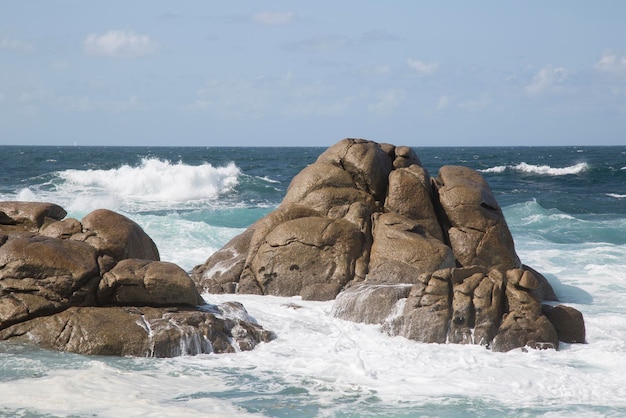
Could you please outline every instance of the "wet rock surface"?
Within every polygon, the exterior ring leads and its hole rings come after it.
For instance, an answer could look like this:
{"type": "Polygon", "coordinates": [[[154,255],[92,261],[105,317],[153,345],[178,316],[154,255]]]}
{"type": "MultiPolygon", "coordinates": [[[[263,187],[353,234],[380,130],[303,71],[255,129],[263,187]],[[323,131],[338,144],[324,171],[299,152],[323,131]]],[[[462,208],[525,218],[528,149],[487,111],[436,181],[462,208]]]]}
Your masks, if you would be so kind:
{"type": "Polygon", "coordinates": [[[514,242],[501,209],[484,178],[476,170],[460,166],[444,166],[433,179],[411,148],[358,139],[344,139],[321,154],[315,163],[302,170],[293,180],[280,207],[254,224],[193,270],[192,277],[201,291],[287,296],[299,295],[308,300],[335,300],[334,315],[351,321],[381,324],[385,332],[423,342],[438,343],[483,344],[499,352],[521,347],[558,348],[560,336],[568,335],[568,340],[579,340],[584,321],[571,311],[558,310],[549,316],[541,301],[556,299],[549,283],[541,274],[522,264],[515,251],[514,242]],[[576,328],[575,337],[570,337],[569,324],[576,328]]]}
{"type": "Polygon", "coordinates": [[[239,303],[229,303],[218,306],[206,305],[187,273],[175,264],[159,261],[158,251],[152,239],[134,222],[120,214],[104,209],[92,212],[80,221],[71,218],[65,219],[66,211],[57,205],[37,202],[0,202],[0,340],[28,342],[47,348],[84,354],[148,356],[167,357],[190,354],[231,352],[252,349],[260,342],[273,340],[274,335],[257,324],[239,303]]]}

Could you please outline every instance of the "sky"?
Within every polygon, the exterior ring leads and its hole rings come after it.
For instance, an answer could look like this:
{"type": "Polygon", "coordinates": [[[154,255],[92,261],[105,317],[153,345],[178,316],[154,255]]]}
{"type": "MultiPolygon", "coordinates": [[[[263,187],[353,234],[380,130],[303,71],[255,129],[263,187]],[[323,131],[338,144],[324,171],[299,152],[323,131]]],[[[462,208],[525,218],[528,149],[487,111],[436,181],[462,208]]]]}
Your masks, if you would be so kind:
{"type": "Polygon", "coordinates": [[[427,0],[259,1],[134,1],[0,0],[0,145],[273,146],[328,146],[347,136],[413,146],[617,145],[626,145],[626,0],[431,1],[427,0]]]}

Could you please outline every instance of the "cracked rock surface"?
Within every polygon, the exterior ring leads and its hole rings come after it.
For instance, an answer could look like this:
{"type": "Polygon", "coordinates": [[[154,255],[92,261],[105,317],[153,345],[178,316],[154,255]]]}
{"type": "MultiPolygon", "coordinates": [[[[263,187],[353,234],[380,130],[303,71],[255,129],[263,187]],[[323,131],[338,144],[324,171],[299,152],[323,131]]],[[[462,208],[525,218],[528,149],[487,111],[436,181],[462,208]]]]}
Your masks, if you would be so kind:
{"type": "Polygon", "coordinates": [[[117,213],[102,209],[92,212],[80,221],[66,217],[65,209],[53,204],[36,202],[0,202],[0,340],[33,343],[45,348],[84,354],[148,356],[167,357],[188,354],[232,352],[251,349],[260,342],[271,340],[275,336],[257,324],[240,304],[228,303],[217,306],[206,305],[193,282],[185,271],[175,264],[159,261],[158,251],[152,239],[133,221],[117,213]]]}
{"type": "MultiPolygon", "coordinates": [[[[359,139],[344,139],[322,153],[317,160],[294,177],[280,206],[236,237],[192,271],[192,277],[201,291],[286,296],[299,295],[308,300],[335,300],[334,315],[357,322],[380,323],[386,332],[423,342],[481,344],[501,352],[520,347],[558,348],[559,336],[541,301],[556,299],[550,285],[541,274],[522,264],[515,251],[514,242],[501,209],[485,179],[476,170],[461,166],[444,166],[433,179],[411,148],[359,139]]],[[[550,315],[573,340],[584,340],[584,322],[568,308],[550,315]],[[562,322],[575,324],[573,332],[562,322]]]]}

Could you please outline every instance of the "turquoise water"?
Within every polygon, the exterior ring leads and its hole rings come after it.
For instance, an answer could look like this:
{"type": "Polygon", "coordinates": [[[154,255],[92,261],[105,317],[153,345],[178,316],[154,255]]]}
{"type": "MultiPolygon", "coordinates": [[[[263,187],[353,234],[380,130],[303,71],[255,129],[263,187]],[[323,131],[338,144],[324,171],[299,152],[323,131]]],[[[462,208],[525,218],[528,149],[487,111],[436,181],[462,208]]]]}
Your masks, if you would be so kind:
{"type": "MultiPolygon", "coordinates": [[[[0,343],[0,416],[157,416],[340,416],[622,416],[626,414],[626,366],[622,366],[626,343],[626,147],[414,148],[433,176],[442,164],[463,164],[482,171],[504,211],[522,261],[547,275],[561,300],[582,311],[586,318],[588,345],[565,345],[559,352],[495,353],[476,347],[419,344],[402,338],[385,336],[374,326],[344,322],[331,317],[332,302],[308,302],[293,298],[258,297],[245,295],[203,295],[209,303],[239,299],[262,325],[277,332],[279,338],[250,352],[231,355],[208,355],[170,359],[142,359],[89,357],[0,343]],[[302,309],[287,308],[289,303],[297,303],[302,309]]],[[[219,148],[19,147],[0,147],[4,157],[0,172],[0,200],[46,200],[63,205],[72,217],[80,218],[95,208],[104,207],[119,211],[137,221],[156,241],[163,259],[190,269],[279,204],[293,176],[325,150],[321,148],[219,148]]]]}

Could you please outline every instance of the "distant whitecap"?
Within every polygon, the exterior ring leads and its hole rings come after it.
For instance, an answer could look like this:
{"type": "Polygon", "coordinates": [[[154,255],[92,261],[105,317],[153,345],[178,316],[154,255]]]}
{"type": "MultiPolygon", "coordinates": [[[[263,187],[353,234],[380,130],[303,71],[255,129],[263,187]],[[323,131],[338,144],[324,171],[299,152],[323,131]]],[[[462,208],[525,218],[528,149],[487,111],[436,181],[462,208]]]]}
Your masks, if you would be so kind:
{"type": "Polygon", "coordinates": [[[516,165],[508,165],[502,166],[502,165],[480,170],[478,171],[485,173],[502,173],[508,170],[523,173],[555,176],[570,175],[575,175],[587,171],[589,168],[589,164],[583,162],[570,166],[559,168],[552,167],[548,165],[537,165],[529,164],[525,162],[522,162],[516,165]]]}

